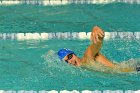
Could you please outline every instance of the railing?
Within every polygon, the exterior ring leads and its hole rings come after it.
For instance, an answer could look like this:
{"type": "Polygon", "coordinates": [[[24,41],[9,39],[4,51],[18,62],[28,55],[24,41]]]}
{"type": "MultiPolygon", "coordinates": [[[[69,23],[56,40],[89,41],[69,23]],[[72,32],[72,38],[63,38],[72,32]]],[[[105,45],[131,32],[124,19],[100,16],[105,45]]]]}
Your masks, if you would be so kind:
{"type": "Polygon", "coordinates": [[[83,3],[90,4],[105,4],[115,2],[120,2],[129,3],[134,4],[132,3],[140,4],[140,0],[0,0],[0,5],[5,5],[20,4],[28,4],[43,5],[62,5],[74,3],[77,4],[85,4],[83,3]]]}
{"type": "MultiPolygon", "coordinates": [[[[8,40],[6,39],[11,40],[41,40],[56,39],[83,39],[81,40],[86,39],[90,39],[91,32],[85,33],[87,32],[57,32],[55,33],[0,33],[0,40],[8,40]]],[[[105,40],[114,39],[123,39],[132,40],[137,39],[135,40],[140,40],[140,32],[105,32],[105,38],[104,38],[105,40]]]]}

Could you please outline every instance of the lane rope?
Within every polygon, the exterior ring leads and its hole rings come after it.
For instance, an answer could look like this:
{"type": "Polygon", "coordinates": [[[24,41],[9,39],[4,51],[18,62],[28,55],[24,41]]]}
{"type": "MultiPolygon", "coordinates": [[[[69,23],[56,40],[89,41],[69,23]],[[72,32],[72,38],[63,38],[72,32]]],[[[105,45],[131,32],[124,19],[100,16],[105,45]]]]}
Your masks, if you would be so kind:
{"type": "Polygon", "coordinates": [[[131,90],[112,90],[114,91],[110,90],[102,90],[104,91],[98,90],[93,91],[87,90],[78,91],[76,90],[71,91],[65,90],[59,90],[61,91],[53,90],[50,91],[42,90],[37,91],[33,90],[18,90],[20,91],[12,90],[6,90],[8,91],[4,90],[0,90],[0,93],[140,93],[140,90],[135,90],[137,91],[131,90]]]}
{"type": "Polygon", "coordinates": [[[140,4],[140,0],[7,0],[9,1],[5,0],[1,0],[0,3],[0,5],[5,5],[20,4],[27,4],[42,5],[46,5],[44,6],[49,5],[65,5],[74,3],[77,4],[106,4],[114,2],[120,2],[134,4],[132,3],[139,4],[140,4]]]}
{"type": "MultiPolygon", "coordinates": [[[[82,39],[80,40],[85,39],[90,39],[91,32],[86,32],[88,33],[84,32],[59,32],[53,33],[49,32],[51,33],[47,33],[43,32],[45,33],[0,33],[0,40],[8,40],[6,39],[11,40],[42,40],[57,39],[82,39]]],[[[105,32],[105,38],[104,38],[105,40],[114,39],[120,38],[121,39],[138,39],[139,41],[140,37],[140,32],[105,32]]]]}

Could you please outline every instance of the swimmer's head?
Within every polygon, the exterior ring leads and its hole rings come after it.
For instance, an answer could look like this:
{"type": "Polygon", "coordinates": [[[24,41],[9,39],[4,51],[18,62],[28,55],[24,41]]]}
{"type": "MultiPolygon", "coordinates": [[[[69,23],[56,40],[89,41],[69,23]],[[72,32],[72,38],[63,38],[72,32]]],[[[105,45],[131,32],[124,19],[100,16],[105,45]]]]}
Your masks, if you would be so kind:
{"type": "Polygon", "coordinates": [[[57,54],[58,54],[59,57],[62,61],[64,57],[70,54],[76,54],[74,52],[69,49],[65,48],[64,49],[60,49],[57,54]]]}
{"type": "Polygon", "coordinates": [[[64,48],[65,49],[60,49],[57,54],[58,54],[59,58],[62,60],[66,61],[66,62],[71,64],[74,65],[79,66],[79,62],[77,60],[78,57],[76,55],[72,50],[64,48]]]}

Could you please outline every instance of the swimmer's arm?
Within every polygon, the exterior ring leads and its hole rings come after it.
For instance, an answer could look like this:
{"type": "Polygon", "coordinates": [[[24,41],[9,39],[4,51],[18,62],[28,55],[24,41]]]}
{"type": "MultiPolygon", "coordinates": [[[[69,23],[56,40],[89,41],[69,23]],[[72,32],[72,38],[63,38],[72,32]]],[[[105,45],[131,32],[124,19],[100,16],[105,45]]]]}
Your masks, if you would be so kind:
{"type": "Polygon", "coordinates": [[[91,42],[96,45],[100,45],[102,43],[104,36],[104,32],[100,27],[96,26],[94,27],[93,28],[91,33],[90,40],[91,42]]]}
{"type": "Polygon", "coordinates": [[[124,68],[120,67],[120,65],[116,63],[114,63],[109,60],[103,55],[100,53],[99,52],[95,59],[95,61],[102,63],[100,64],[104,64],[104,65],[109,67],[115,70],[123,72],[130,72],[135,71],[135,69],[130,67],[128,67],[124,68]]]}
{"type": "Polygon", "coordinates": [[[88,59],[87,58],[95,59],[96,56],[99,52],[101,48],[104,36],[104,33],[102,29],[97,26],[95,26],[92,30],[90,40],[92,44],[90,45],[89,46],[86,50],[86,51],[83,58],[84,62],[88,59]]]}
{"type": "Polygon", "coordinates": [[[101,49],[104,36],[104,32],[100,27],[96,26],[92,29],[92,30],[90,38],[91,44],[89,47],[91,52],[93,53],[92,56],[95,57],[100,50],[101,49]]]}
{"type": "Polygon", "coordinates": [[[95,59],[95,61],[96,61],[104,65],[109,67],[114,68],[118,65],[114,63],[109,60],[103,55],[100,53],[99,52],[95,59]]]}

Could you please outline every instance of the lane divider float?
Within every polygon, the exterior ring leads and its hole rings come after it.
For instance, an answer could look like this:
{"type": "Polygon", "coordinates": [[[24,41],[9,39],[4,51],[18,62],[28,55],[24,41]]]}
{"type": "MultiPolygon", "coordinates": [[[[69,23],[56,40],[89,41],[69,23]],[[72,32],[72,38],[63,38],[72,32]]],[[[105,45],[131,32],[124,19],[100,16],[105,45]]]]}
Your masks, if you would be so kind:
{"type": "MultiPolygon", "coordinates": [[[[91,32],[64,32],[48,33],[44,32],[42,33],[0,33],[0,40],[8,40],[6,39],[11,40],[41,40],[56,39],[78,39],[82,40],[86,39],[90,39],[91,32]]],[[[105,36],[104,38],[105,40],[114,39],[118,39],[116,38],[123,39],[128,39],[132,40],[133,39],[138,39],[139,41],[140,37],[140,32],[105,32],[105,36]]]]}

